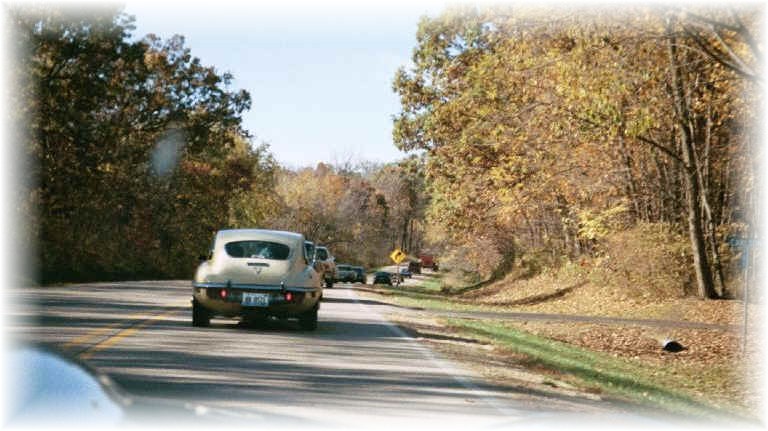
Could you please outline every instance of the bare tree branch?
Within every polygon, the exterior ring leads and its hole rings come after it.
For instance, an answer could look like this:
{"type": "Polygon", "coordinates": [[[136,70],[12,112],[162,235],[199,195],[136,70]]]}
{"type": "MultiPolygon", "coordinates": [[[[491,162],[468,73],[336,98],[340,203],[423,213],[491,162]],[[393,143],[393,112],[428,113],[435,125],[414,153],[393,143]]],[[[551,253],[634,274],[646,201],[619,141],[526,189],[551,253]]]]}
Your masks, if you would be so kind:
{"type": "Polygon", "coordinates": [[[699,47],[705,54],[723,66],[748,79],[757,83],[762,83],[761,78],[752,72],[746,70],[738,65],[733,63],[724,57],[721,53],[715,52],[715,48],[696,31],[687,26],[683,25],[684,31],[699,47]]]}

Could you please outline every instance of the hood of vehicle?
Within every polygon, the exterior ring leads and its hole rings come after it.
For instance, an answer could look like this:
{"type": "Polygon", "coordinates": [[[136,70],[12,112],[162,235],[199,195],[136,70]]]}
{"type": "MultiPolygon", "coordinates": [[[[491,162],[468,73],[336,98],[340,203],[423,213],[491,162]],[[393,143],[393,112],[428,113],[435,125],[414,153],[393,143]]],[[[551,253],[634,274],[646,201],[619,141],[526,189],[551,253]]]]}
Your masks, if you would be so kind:
{"type": "Polygon", "coordinates": [[[226,282],[250,284],[278,285],[289,277],[291,269],[291,260],[245,259],[220,259],[214,266],[214,273],[211,274],[208,281],[215,282],[226,282]]]}

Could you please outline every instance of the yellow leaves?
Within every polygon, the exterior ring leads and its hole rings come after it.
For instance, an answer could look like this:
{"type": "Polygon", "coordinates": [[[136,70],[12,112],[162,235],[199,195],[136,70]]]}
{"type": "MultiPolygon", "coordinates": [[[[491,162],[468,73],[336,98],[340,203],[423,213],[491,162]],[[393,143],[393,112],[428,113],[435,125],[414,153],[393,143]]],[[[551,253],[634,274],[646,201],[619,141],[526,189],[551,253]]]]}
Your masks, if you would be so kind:
{"type": "Polygon", "coordinates": [[[149,69],[153,69],[157,66],[162,64],[166,61],[165,56],[161,52],[152,50],[147,50],[144,54],[144,63],[149,69]]]}
{"type": "Polygon", "coordinates": [[[648,107],[637,107],[629,116],[624,132],[627,136],[634,137],[646,135],[656,124],[656,120],[648,107]]]}
{"type": "Polygon", "coordinates": [[[614,229],[618,226],[622,218],[629,209],[624,202],[602,211],[593,211],[589,209],[582,210],[578,214],[580,225],[578,231],[579,236],[585,239],[598,240],[607,236],[614,229]]]}

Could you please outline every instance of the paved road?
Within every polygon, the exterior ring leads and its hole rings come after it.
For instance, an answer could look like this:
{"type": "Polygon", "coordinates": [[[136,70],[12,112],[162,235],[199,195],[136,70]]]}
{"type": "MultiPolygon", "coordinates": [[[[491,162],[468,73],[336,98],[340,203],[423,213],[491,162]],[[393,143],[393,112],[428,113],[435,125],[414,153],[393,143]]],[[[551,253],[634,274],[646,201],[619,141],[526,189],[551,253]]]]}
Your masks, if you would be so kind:
{"type": "Polygon", "coordinates": [[[501,387],[481,381],[475,374],[445,359],[386,320],[373,302],[359,301],[352,286],[341,284],[326,290],[318,331],[305,332],[293,321],[275,321],[258,328],[246,327],[233,320],[214,320],[209,328],[191,328],[190,289],[188,281],[84,284],[10,291],[11,331],[14,340],[55,345],[108,375],[134,400],[130,420],[156,422],[166,420],[177,425],[186,420],[199,424],[219,424],[222,420],[293,427],[368,428],[446,424],[451,428],[504,428],[520,421],[536,421],[564,411],[610,412],[614,409],[581,400],[552,397],[520,388],[501,387]]]}

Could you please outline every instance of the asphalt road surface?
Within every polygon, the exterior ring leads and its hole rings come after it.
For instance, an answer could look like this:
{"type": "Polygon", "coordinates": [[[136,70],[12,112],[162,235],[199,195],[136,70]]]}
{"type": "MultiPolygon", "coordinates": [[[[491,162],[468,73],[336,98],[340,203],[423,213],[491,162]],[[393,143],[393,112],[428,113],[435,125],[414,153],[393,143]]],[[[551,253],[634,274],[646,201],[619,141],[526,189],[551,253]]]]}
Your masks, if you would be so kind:
{"type": "MultiPolygon", "coordinates": [[[[521,424],[544,423],[567,412],[580,411],[592,414],[602,411],[600,406],[581,404],[585,401],[551,397],[520,388],[495,385],[484,381],[467,369],[447,360],[387,321],[374,304],[359,301],[352,285],[340,284],[325,290],[317,331],[302,331],[294,321],[272,321],[260,327],[248,327],[234,320],[213,320],[209,328],[192,328],[189,281],[147,281],[59,286],[10,290],[11,338],[21,344],[34,343],[55,346],[107,375],[134,401],[125,420],[129,423],[221,425],[228,423],[298,428],[388,428],[396,426],[457,429],[506,428],[521,424]]],[[[605,408],[607,416],[616,411],[605,408]]]]}

